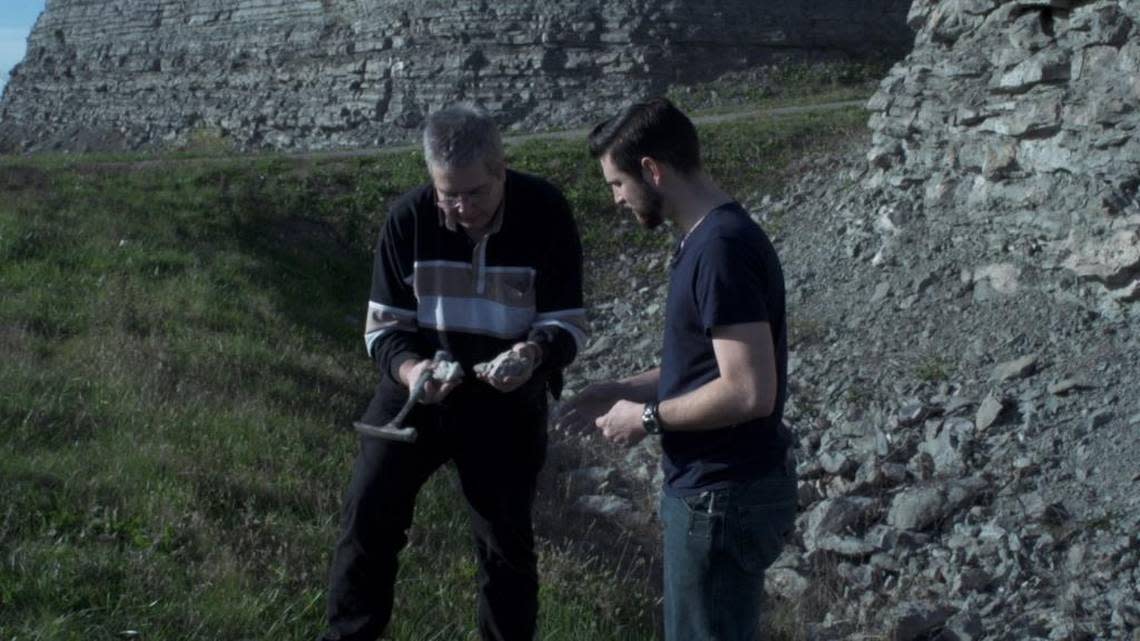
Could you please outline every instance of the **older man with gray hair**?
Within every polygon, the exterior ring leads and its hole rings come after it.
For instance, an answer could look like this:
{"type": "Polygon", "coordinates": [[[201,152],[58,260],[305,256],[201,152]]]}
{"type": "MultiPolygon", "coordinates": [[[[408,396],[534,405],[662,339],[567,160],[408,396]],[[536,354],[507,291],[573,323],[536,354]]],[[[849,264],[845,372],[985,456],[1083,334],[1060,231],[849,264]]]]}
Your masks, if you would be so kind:
{"type": "Polygon", "coordinates": [[[563,371],[585,341],[586,320],[582,299],[582,255],[578,233],[568,203],[559,190],[544,180],[508,169],[497,126],[484,111],[460,104],[429,115],[422,141],[430,182],[401,196],[391,209],[376,247],[365,340],[368,353],[378,366],[380,381],[361,423],[384,426],[402,411],[418,381],[421,386],[405,422],[416,427],[417,439],[408,442],[363,435],[352,478],[343,501],[341,535],[332,560],[325,640],[374,640],[383,632],[391,617],[398,552],[405,546],[418,490],[443,463],[454,462],[469,510],[478,560],[478,624],[482,639],[528,641],[535,637],[538,582],[531,515],[537,477],[545,459],[548,394],[560,396],[563,371]],[[461,378],[432,376],[432,355],[444,350],[468,374],[461,378]],[[475,367],[507,357],[513,368],[475,367]]]}

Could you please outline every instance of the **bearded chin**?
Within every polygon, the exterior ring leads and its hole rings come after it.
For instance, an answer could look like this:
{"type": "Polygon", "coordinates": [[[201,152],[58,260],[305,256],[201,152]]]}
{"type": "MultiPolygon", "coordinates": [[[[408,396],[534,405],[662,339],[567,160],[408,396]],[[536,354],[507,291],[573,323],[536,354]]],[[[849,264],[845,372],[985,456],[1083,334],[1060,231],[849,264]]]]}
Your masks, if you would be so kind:
{"type": "Polygon", "coordinates": [[[663,198],[660,193],[653,189],[647,189],[645,208],[644,210],[634,210],[634,214],[643,227],[650,230],[654,229],[661,225],[664,221],[663,210],[663,198]]]}
{"type": "Polygon", "coordinates": [[[648,211],[634,211],[635,216],[643,227],[650,230],[655,229],[663,223],[663,217],[660,208],[655,208],[648,211]]]}

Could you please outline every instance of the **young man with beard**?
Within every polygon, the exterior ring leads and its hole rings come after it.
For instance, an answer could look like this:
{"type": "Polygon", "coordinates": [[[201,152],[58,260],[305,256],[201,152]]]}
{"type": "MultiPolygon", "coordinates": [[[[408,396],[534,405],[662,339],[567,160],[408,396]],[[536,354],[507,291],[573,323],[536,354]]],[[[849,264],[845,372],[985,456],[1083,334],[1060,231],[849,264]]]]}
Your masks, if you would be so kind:
{"type": "Polygon", "coordinates": [[[796,480],[789,439],[780,428],[786,392],[787,358],[784,283],[779,261],[769,240],[744,209],[702,170],[698,138],[691,121],[667,100],[659,98],[631,106],[618,116],[595,127],[589,138],[592,155],[598,159],[618,207],[630,210],[645,227],[655,228],[668,217],[682,234],[671,264],[661,367],[623,379],[592,384],[563,408],[558,421],[570,429],[596,428],[612,442],[630,447],[650,435],[661,439],[665,480],[659,512],[664,526],[665,638],[669,641],[751,641],[757,637],[765,569],[776,559],[793,524],[796,508],[796,480]]]}
{"type": "Polygon", "coordinates": [[[376,248],[365,340],[369,355],[379,365],[380,381],[362,422],[380,427],[398,414],[437,350],[447,350],[468,374],[461,382],[427,381],[423,396],[405,421],[419,432],[414,443],[363,437],[342,510],[342,532],[331,564],[326,641],[373,641],[382,634],[391,616],[399,551],[405,546],[418,490],[443,463],[453,462],[468,506],[478,562],[478,625],[482,640],[531,641],[535,636],[538,583],[531,514],[538,473],[545,459],[548,391],[557,397],[561,390],[561,369],[571,362],[585,339],[586,320],[582,302],[582,255],[576,226],[564,196],[548,182],[507,168],[499,132],[483,111],[461,105],[433,113],[427,119],[423,141],[430,182],[403,195],[392,207],[376,248]],[[494,369],[471,375],[476,364],[488,362],[507,351],[515,353],[518,369],[510,374],[494,369]]]}

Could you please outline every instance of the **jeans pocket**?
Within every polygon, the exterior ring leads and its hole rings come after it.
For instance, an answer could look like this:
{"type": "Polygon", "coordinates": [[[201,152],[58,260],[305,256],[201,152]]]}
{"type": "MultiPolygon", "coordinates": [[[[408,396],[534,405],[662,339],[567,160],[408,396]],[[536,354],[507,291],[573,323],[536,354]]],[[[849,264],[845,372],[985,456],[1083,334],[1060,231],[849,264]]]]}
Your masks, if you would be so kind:
{"type": "Polygon", "coordinates": [[[688,531],[688,536],[690,540],[695,540],[704,542],[711,541],[714,535],[717,522],[719,515],[706,512],[691,511],[689,516],[688,531]]]}
{"type": "Polygon", "coordinates": [[[731,547],[738,563],[745,571],[755,574],[763,573],[779,556],[794,526],[796,507],[795,500],[776,504],[739,506],[734,512],[730,529],[732,541],[731,547]]]}
{"type": "Polygon", "coordinates": [[[705,509],[695,509],[693,504],[699,504],[699,497],[673,497],[662,495],[659,505],[659,516],[666,529],[672,531],[679,537],[693,543],[707,545],[715,535],[718,523],[723,521],[723,515],[715,513],[710,513],[705,509]]]}

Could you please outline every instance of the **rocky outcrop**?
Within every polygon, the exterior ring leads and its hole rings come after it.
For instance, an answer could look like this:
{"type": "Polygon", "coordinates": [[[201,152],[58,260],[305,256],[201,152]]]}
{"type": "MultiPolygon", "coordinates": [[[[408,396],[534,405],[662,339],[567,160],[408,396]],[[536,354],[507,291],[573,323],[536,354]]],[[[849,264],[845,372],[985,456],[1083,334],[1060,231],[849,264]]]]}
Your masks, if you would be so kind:
{"type": "Polygon", "coordinates": [[[908,21],[918,31],[914,51],[891,71],[869,104],[874,140],[868,158],[874,170],[866,183],[874,190],[893,195],[892,222],[884,231],[886,249],[879,259],[887,260],[900,217],[915,225],[969,225],[974,233],[994,237],[1008,275],[1025,265],[1038,269],[1067,269],[1081,281],[1103,289],[1118,301],[1140,298],[1140,137],[1140,4],[1129,0],[916,0],[908,21]]]}
{"type": "Polygon", "coordinates": [[[552,2],[547,1],[273,0],[53,0],[31,34],[26,60],[14,70],[0,109],[0,151],[60,149],[129,149],[175,143],[198,131],[224,137],[239,148],[314,149],[372,146],[410,139],[427,111],[457,100],[477,101],[499,114],[504,125],[525,130],[587,123],[633,97],[663,90],[672,83],[711,79],[723,73],[773,61],[902,57],[913,36],[904,24],[908,0],[803,0],[785,3],[671,1],[662,3],[643,0],[552,2]]]}

